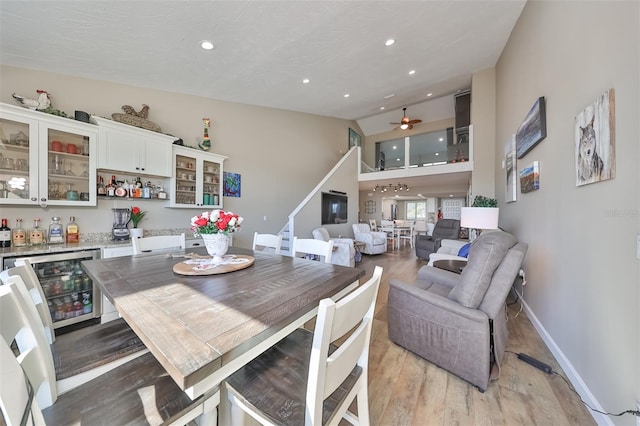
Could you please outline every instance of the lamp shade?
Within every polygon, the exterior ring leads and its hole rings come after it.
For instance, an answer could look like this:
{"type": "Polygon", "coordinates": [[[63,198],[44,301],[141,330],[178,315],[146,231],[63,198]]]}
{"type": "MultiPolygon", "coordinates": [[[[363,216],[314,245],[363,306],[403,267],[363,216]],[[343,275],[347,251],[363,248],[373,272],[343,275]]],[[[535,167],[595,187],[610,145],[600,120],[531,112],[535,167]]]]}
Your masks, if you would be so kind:
{"type": "Polygon", "coordinates": [[[499,208],[495,207],[461,207],[461,226],[466,228],[485,229],[498,229],[499,208]]]}

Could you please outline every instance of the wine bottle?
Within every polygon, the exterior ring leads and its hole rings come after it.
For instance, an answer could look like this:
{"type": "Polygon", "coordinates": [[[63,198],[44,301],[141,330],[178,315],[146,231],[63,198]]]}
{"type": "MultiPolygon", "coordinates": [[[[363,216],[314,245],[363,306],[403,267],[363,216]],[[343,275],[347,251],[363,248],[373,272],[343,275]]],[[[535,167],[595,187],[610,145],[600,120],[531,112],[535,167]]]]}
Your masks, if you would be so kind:
{"type": "Polygon", "coordinates": [[[8,227],[6,218],[2,218],[0,228],[0,247],[10,247],[11,245],[11,229],[8,227]]]}

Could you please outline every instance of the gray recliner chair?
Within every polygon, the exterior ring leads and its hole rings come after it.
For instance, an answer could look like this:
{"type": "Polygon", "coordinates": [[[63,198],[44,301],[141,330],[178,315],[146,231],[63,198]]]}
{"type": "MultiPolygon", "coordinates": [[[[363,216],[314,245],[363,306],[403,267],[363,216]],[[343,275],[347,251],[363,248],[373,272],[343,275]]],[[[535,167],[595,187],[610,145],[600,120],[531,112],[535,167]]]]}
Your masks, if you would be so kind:
{"type": "Polygon", "coordinates": [[[392,341],[471,383],[484,392],[488,386],[493,365],[499,369],[503,360],[508,334],[505,301],[520,268],[528,247],[525,243],[519,242],[510,234],[499,230],[483,232],[472,244],[467,264],[460,275],[430,266],[425,266],[419,269],[417,283],[409,284],[394,280],[390,282],[388,301],[388,334],[392,341]]]}
{"type": "Polygon", "coordinates": [[[440,247],[441,239],[450,239],[454,240],[458,239],[460,228],[460,220],[456,219],[442,219],[437,222],[431,236],[423,235],[417,235],[415,241],[416,256],[421,259],[428,259],[430,254],[436,252],[440,247]]]}

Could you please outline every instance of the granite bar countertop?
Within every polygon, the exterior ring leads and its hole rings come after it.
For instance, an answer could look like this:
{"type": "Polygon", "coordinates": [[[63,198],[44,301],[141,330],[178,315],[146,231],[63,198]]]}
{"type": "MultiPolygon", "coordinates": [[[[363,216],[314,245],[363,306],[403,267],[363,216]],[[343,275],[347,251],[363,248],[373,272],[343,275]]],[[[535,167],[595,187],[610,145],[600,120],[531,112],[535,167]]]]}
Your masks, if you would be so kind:
{"type": "MultiPolygon", "coordinates": [[[[71,244],[50,244],[31,246],[0,248],[0,258],[13,257],[22,257],[27,256],[58,253],[96,249],[130,246],[131,240],[121,240],[117,241],[113,240],[110,232],[107,233],[94,233],[80,234],[80,242],[71,244]]],[[[167,235],[176,235],[184,232],[187,240],[191,239],[195,239],[191,231],[187,229],[170,229],[148,230],[145,229],[144,236],[167,235]]]]}

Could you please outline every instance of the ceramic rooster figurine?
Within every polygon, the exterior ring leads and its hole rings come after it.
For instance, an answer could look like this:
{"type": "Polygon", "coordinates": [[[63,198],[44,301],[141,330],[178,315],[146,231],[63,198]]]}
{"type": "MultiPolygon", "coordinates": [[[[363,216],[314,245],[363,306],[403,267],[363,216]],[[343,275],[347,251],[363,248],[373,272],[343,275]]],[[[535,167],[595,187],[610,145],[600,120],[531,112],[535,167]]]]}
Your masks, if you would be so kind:
{"type": "Polygon", "coordinates": [[[148,116],[149,106],[145,104],[143,104],[143,106],[141,110],[137,112],[132,106],[128,105],[124,105],[121,107],[123,111],[127,114],[135,116],[140,118],[147,119],[148,116]]]}
{"type": "Polygon", "coordinates": [[[38,99],[33,99],[21,96],[13,92],[13,97],[19,105],[32,110],[43,110],[48,108],[51,106],[51,102],[49,94],[45,91],[39,89],[35,91],[39,94],[38,99]]]}

